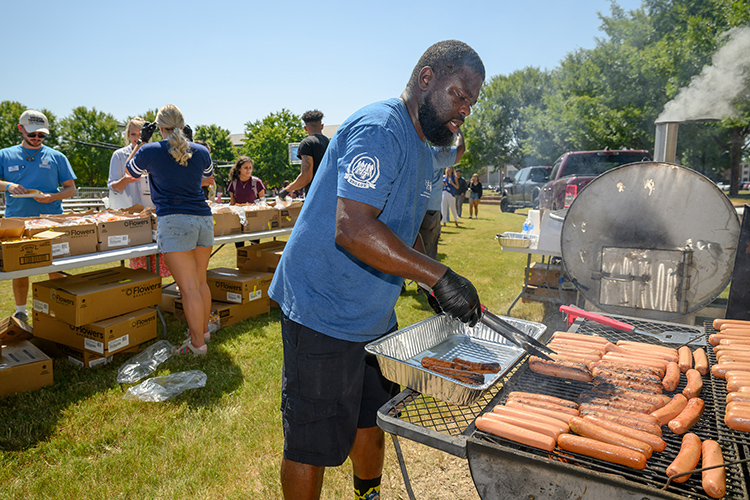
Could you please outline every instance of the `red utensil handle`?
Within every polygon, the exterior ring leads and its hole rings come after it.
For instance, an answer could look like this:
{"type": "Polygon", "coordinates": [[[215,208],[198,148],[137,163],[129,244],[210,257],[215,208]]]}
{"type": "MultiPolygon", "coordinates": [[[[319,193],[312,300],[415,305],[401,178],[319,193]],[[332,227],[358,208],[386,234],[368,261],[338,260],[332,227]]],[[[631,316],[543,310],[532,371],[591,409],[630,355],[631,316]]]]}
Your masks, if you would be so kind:
{"type": "Polygon", "coordinates": [[[559,311],[572,315],[588,319],[609,327],[628,332],[633,332],[634,326],[627,323],[610,318],[597,313],[583,310],[576,307],[561,305],[559,311]]]}

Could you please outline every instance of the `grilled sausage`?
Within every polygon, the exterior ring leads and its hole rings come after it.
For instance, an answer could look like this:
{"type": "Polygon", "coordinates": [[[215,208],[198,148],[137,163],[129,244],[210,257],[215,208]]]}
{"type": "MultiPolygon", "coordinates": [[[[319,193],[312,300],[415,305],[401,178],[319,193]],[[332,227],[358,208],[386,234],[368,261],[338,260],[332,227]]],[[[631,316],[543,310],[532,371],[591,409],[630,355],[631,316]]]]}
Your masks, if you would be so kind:
{"type": "Polygon", "coordinates": [[[560,433],[565,433],[569,432],[569,427],[567,423],[555,418],[518,408],[508,407],[506,406],[498,405],[493,408],[493,413],[499,413],[497,414],[512,416],[544,423],[557,427],[560,431],[560,433]]]}
{"type": "Polygon", "coordinates": [[[673,398],[671,402],[662,408],[651,413],[652,416],[656,417],[659,421],[659,425],[666,425],[670,421],[678,416],[685,408],[689,400],[682,394],[676,394],[673,398]]]}
{"type": "Polygon", "coordinates": [[[695,369],[690,368],[686,373],[687,382],[685,387],[682,392],[685,397],[689,399],[699,396],[703,387],[703,383],[701,374],[695,369]]]}
{"type": "Polygon", "coordinates": [[[457,357],[453,357],[452,363],[464,369],[478,373],[494,374],[499,372],[501,368],[500,364],[496,362],[474,362],[457,357]]]}
{"type": "Polygon", "coordinates": [[[652,358],[663,359],[667,361],[678,361],[678,357],[677,353],[668,351],[630,345],[616,345],[612,344],[612,345],[607,346],[608,352],[621,353],[619,354],[642,356],[652,358]]]}
{"type": "Polygon", "coordinates": [[[677,349],[665,346],[641,342],[624,340],[617,341],[617,345],[621,345],[625,346],[628,345],[654,350],[659,350],[672,353],[674,354],[678,354],[677,349]]]}
{"type": "Polygon", "coordinates": [[[703,413],[705,406],[703,399],[696,397],[689,400],[683,411],[668,423],[668,427],[676,434],[683,434],[692,428],[700,419],[703,413]]]}
{"type": "Polygon", "coordinates": [[[566,406],[570,408],[577,409],[578,405],[576,402],[552,396],[534,393],[517,391],[509,392],[508,399],[512,398],[515,396],[520,396],[532,398],[557,404],[562,406],[566,406]]]}
{"type": "Polygon", "coordinates": [[[726,403],[737,402],[743,402],[750,403],[750,392],[729,392],[726,397],[726,403]]]}
{"type": "Polygon", "coordinates": [[[723,333],[709,335],[708,341],[710,345],[715,346],[720,345],[722,340],[727,340],[734,341],[731,343],[746,344],[750,344],[750,335],[730,333],[725,333],[721,332],[723,333]]]}
{"type": "MultiPolygon", "coordinates": [[[[666,472],[667,476],[671,477],[675,475],[694,470],[697,466],[700,460],[701,454],[701,440],[696,434],[687,432],[683,437],[681,447],[679,452],[671,464],[667,467],[666,472]]],[[[682,483],[686,481],[690,478],[690,474],[673,479],[673,482],[682,483]]]]}
{"type": "Polygon", "coordinates": [[[724,419],[725,423],[730,429],[743,432],[750,432],[750,412],[734,408],[730,410],[727,410],[724,419]]]}
{"type": "Polygon", "coordinates": [[[565,350],[551,344],[550,343],[549,347],[556,351],[556,354],[549,355],[552,359],[558,360],[569,361],[586,365],[591,362],[599,360],[600,358],[599,356],[577,353],[565,350]]]}
{"type": "Polygon", "coordinates": [[[663,378],[667,362],[666,360],[658,360],[654,358],[649,358],[639,357],[636,355],[625,355],[613,353],[607,353],[602,358],[602,360],[612,361],[625,364],[635,365],[639,367],[648,367],[658,369],[659,378],[663,378]]]}
{"type": "Polygon", "coordinates": [[[569,424],[572,431],[581,436],[597,440],[602,442],[624,447],[644,454],[647,459],[651,457],[653,450],[651,446],[646,443],[625,435],[606,429],[580,417],[574,417],[569,424]]]}
{"type": "Polygon", "coordinates": [[[709,365],[707,356],[706,351],[702,348],[697,348],[693,353],[694,363],[694,367],[703,376],[707,375],[709,370],[709,365]]]}
{"type": "Polygon", "coordinates": [[[589,382],[593,379],[590,371],[586,365],[567,361],[558,360],[553,362],[545,360],[535,356],[531,356],[528,361],[530,370],[536,373],[553,377],[578,381],[589,382]]]}
{"type": "Polygon", "coordinates": [[[594,356],[600,359],[603,353],[600,350],[583,347],[572,346],[568,344],[560,343],[554,340],[548,344],[549,347],[558,352],[562,350],[567,351],[573,353],[583,354],[589,356],[594,356]]]}
{"type": "Polygon", "coordinates": [[[664,374],[658,369],[640,366],[638,367],[623,363],[604,360],[590,364],[591,368],[601,368],[608,369],[630,374],[634,374],[640,376],[647,375],[661,380],[664,374]]]}
{"type": "Polygon", "coordinates": [[[447,368],[440,365],[431,365],[425,366],[423,361],[423,366],[428,369],[435,372],[446,376],[467,384],[480,385],[484,383],[484,376],[480,374],[465,370],[452,368],[447,368]]]}
{"type": "MultiPolygon", "coordinates": [[[[726,473],[724,467],[716,467],[718,468],[702,471],[702,485],[705,493],[711,497],[716,499],[724,497],[726,493],[726,473]]],[[[718,442],[713,440],[705,440],[702,444],[702,468],[725,464],[724,463],[721,447],[718,442]]]]}
{"type": "Polygon", "coordinates": [[[597,376],[592,379],[592,383],[594,386],[605,385],[614,385],[634,391],[640,391],[649,394],[660,395],[662,392],[662,386],[655,384],[646,384],[635,381],[613,377],[607,377],[597,376]]]}
{"type": "Polygon", "coordinates": [[[714,377],[724,379],[728,371],[746,372],[750,373],[750,363],[738,362],[725,362],[727,363],[717,364],[711,367],[711,372],[714,377]]]}
{"type": "Polygon", "coordinates": [[[664,379],[663,377],[662,383],[663,387],[669,392],[674,391],[679,383],[680,379],[681,370],[678,364],[674,362],[667,363],[664,379]]]}
{"type": "Polygon", "coordinates": [[[559,435],[558,442],[558,446],[563,450],[618,464],[638,470],[643,470],[646,466],[646,457],[641,453],[619,446],[594,440],[590,438],[568,434],[559,435]]]}
{"type": "Polygon", "coordinates": [[[618,423],[599,416],[592,415],[588,415],[582,418],[601,427],[620,434],[626,435],[643,442],[651,446],[654,452],[663,452],[666,448],[666,442],[659,436],[618,423]]]}
{"type": "Polygon", "coordinates": [[[746,346],[750,346],[750,339],[738,338],[721,338],[719,341],[719,345],[727,345],[746,346]]]}
{"type": "Polygon", "coordinates": [[[513,401],[538,408],[542,408],[568,414],[572,416],[578,416],[578,410],[570,407],[550,402],[524,396],[516,395],[509,395],[507,401],[513,401]]]}
{"type": "Polygon", "coordinates": [[[651,404],[614,395],[608,396],[585,394],[585,393],[580,396],[580,402],[587,404],[604,406],[612,408],[640,413],[650,413],[656,409],[652,404],[651,404]]]}
{"type": "Polygon", "coordinates": [[[605,338],[600,336],[590,335],[569,332],[557,331],[552,334],[552,339],[564,339],[575,340],[593,343],[598,344],[606,345],[611,342],[605,338]]]}
{"type": "Polygon", "coordinates": [[[719,334],[726,334],[742,336],[750,336],[750,327],[744,326],[745,327],[733,326],[730,325],[725,327],[720,330],[719,334]]]}
{"type": "Polygon", "coordinates": [[[555,439],[549,436],[527,429],[496,420],[488,417],[480,416],[475,421],[476,428],[482,431],[519,443],[544,450],[550,452],[555,448],[555,439]]]}
{"type": "Polygon", "coordinates": [[[482,414],[483,417],[490,418],[509,424],[528,429],[541,434],[549,436],[556,440],[561,433],[560,429],[553,425],[526,418],[512,416],[493,412],[482,414]]]}
{"type": "Polygon", "coordinates": [[[649,384],[660,387],[662,379],[651,375],[647,372],[640,373],[632,371],[627,371],[598,366],[592,366],[591,371],[593,376],[612,377],[610,378],[624,379],[644,384],[649,384]]]}
{"type": "Polygon", "coordinates": [[[660,426],[644,421],[619,414],[613,411],[607,411],[607,409],[599,409],[587,408],[580,411],[583,417],[591,416],[610,421],[627,427],[636,430],[651,434],[660,438],[662,437],[662,432],[660,426]]]}
{"type": "Polygon", "coordinates": [[[719,330],[723,327],[731,325],[742,326],[746,326],[750,327],[750,321],[746,320],[728,319],[724,319],[718,318],[713,320],[713,329],[719,330]]]}
{"type": "Polygon", "coordinates": [[[559,338],[554,341],[556,345],[563,345],[571,347],[584,348],[594,350],[603,354],[606,352],[606,346],[602,344],[598,344],[584,341],[569,339],[565,339],[559,338]]]}
{"type": "Polygon", "coordinates": [[[750,390],[750,377],[745,377],[729,376],[726,380],[726,388],[727,392],[741,392],[745,389],[750,390]]]}
{"type": "Polygon", "coordinates": [[[678,360],[679,367],[681,372],[685,373],[688,369],[692,368],[692,352],[688,346],[683,346],[678,349],[679,362],[678,360]]]}
{"type": "Polygon", "coordinates": [[[656,410],[657,409],[663,407],[671,401],[671,397],[661,394],[652,394],[625,388],[620,386],[609,384],[601,384],[592,388],[590,392],[606,395],[617,395],[622,397],[646,402],[652,404],[656,410]]]}
{"type": "Polygon", "coordinates": [[[571,414],[543,408],[532,406],[515,401],[507,401],[505,405],[507,407],[524,409],[530,412],[539,414],[544,415],[555,418],[569,425],[569,421],[573,416],[571,414]]]}

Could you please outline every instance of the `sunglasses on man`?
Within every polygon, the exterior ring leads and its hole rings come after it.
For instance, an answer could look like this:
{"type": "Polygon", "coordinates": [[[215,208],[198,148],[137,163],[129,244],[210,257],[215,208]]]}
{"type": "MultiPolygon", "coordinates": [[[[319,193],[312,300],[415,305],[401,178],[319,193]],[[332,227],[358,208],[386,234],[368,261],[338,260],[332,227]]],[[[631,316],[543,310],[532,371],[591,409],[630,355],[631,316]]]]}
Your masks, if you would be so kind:
{"type": "Polygon", "coordinates": [[[33,133],[27,133],[26,135],[31,138],[37,138],[44,139],[49,135],[41,132],[35,132],[33,133]]]}

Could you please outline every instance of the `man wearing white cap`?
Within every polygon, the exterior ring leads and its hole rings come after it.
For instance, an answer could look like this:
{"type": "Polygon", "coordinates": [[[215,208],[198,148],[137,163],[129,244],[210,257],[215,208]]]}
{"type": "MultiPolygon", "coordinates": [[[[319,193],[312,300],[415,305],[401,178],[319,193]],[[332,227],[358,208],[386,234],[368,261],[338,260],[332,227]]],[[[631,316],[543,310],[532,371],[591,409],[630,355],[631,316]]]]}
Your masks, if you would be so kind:
{"type": "MultiPolygon", "coordinates": [[[[23,139],[21,144],[0,150],[0,170],[1,174],[0,191],[6,191],[5,200],[6,204],[5,217],[34,217],[44,214],[62,214],[62,200],[72,196],[76,193],[75,181],[76,177],[67,158],[61,153],[42,144],[49,133],[49,125],[46,116],[39,111],[27,110],[20,116],[18,128],[22,135],[23,139]]],[[[26,307],[29,285],[29,278],[18,278],[12,281],[17,311],[13,316],[24,321],[28,319],[26,307]]]]}

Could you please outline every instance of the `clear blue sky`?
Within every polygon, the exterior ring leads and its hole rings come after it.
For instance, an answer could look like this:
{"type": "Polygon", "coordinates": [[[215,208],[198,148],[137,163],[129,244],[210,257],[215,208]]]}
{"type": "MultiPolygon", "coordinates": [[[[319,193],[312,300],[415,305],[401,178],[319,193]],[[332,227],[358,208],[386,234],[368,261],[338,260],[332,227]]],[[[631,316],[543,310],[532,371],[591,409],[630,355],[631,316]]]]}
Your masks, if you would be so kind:
{"type": "MultiPolygon", "coordinates": [[[[285,108],[297,114],[316,107],[325,113],[324,124],[337,125],[358,108],[375,101],[400,95],[419,56],[433,42],[454,37],[471,45],[484,60],[488,78],[527,67],[555,68],[565,55],[579,48],[594,48],[596,37],[603,37],[597,12],[610,15],[610,0],[496,0],[468,2],[437,0],[430,2],[390,1],[360,3],[348,1],[314,2],[254,1],[232,2],[225,1],[123,2],[39,0],[32,2],[4,2],[0,44],[5,51],[0,72],[0,100],[16,100],[31,108],[47,108],[61,118],[80,105],[110,113],[119,120],[171,102],[181,108],[191,126],[214,123],[235,133],[244,132],[244,124],[285,108]]],[[[626,11],[640,7],[641,0],[617,0],[626,11]]]]}

